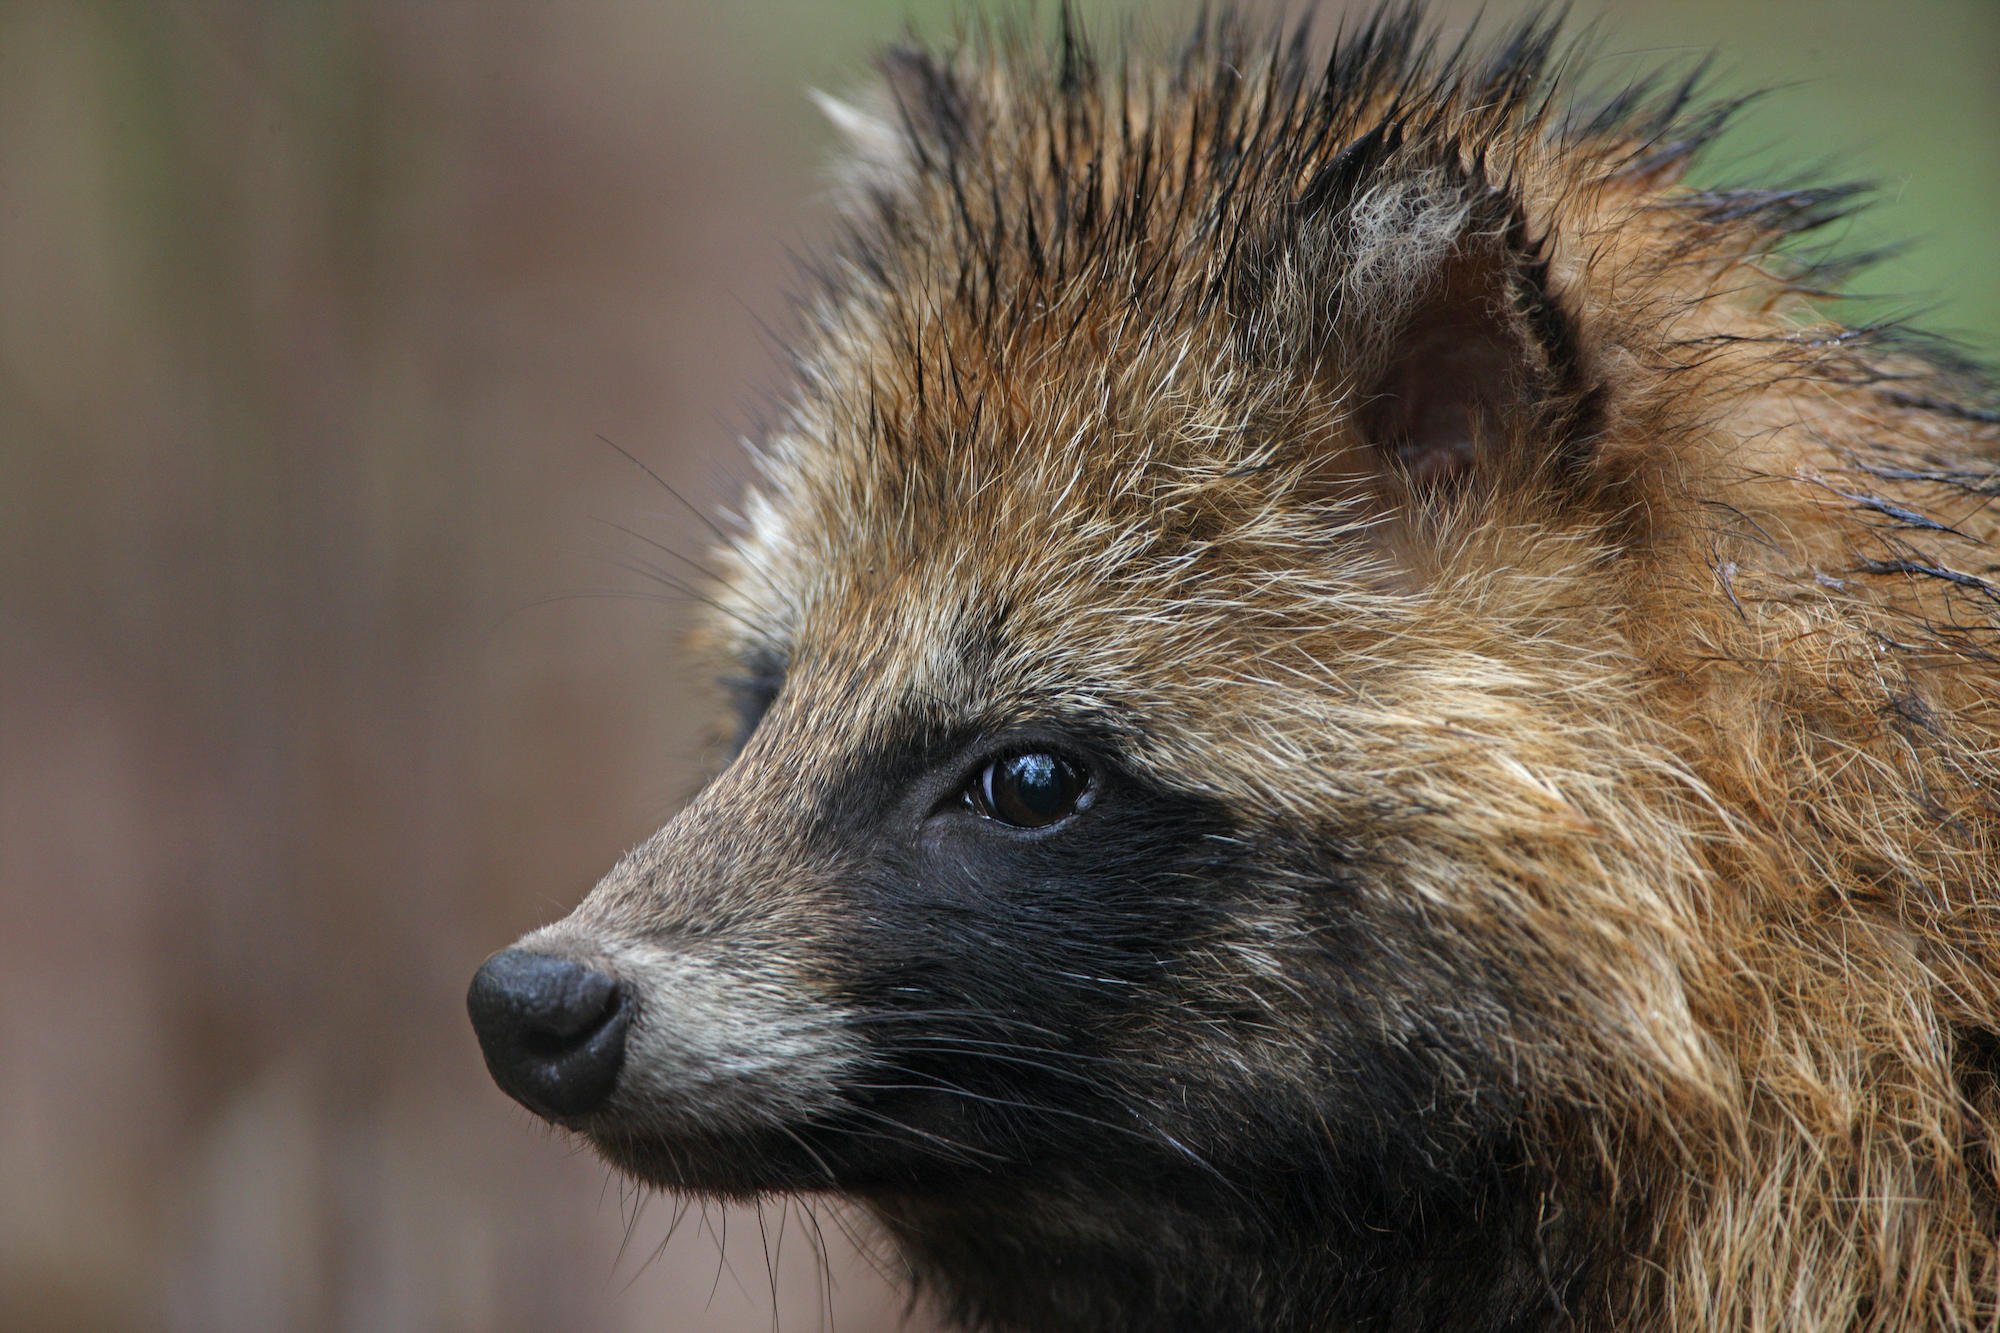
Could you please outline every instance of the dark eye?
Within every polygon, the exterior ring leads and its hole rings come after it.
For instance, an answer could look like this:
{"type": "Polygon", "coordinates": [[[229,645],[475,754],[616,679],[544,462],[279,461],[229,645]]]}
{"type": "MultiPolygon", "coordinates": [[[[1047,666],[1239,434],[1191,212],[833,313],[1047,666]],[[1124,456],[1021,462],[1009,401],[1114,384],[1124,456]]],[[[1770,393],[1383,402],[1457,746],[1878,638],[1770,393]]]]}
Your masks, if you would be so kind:
{"type": "Polygon", "coordinates": [[[1038,828],[1056,823],[1078,810],[1088,792],[1088,778],[1082,770],[1062,757],[1046,752],[1028,752],[1003,758],[985,766],[963,793],[967,805],[978,814],[1015,827],[1038,828]]]}

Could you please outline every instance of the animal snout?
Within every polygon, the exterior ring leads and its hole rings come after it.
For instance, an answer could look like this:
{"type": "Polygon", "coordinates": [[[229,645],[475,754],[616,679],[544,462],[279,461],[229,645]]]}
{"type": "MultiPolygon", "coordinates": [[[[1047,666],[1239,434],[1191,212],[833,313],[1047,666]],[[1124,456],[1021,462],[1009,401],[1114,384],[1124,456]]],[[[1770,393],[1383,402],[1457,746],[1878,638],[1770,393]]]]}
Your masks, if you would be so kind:
{"type": "Polygon", "coordinates": [[[510,947],[489,957],[474,976],[467,997],[469,1013],[491,1075],[502,1090],[544,1118],[574,1117],[598,1109],[610,1096],[623,1064],[632,1008],[616,976],[563,957],[510,947]]]}

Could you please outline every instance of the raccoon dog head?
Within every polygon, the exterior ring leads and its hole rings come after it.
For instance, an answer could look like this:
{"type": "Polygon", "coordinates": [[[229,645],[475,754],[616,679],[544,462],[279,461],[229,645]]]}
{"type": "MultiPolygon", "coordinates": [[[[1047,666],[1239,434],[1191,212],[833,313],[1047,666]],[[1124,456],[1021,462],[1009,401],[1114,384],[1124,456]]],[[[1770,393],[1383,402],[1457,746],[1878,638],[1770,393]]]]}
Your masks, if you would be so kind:
{"type": "Polygon", "coordinates": [[[1686,89],[1629,95],[1589,118],[1552,109],[1550,27],[1530,24],[1485,56],[1444,52],[1402,11],[1343,35],[1323,61],[1302,37],[1262,49],[1225,24],[1205,29],[1175,63],[1101,71],[1069,28],[1053,55],[1017,43],[949,59],[895,51],[873,101],[829,108],[852,141],[843,239],[817,268],[787,410],[765,438],[707,631],[740,695],[739,752],[679,817],[623,860],[571,915],[488,962],[472,1004],[501,1085],[641,1180],[692,1192],[834,1191],[867,1201],[966,1316],[1050,1327],[1146,1327],[1165,1310],[1275,1327],[1280,1300],[1433,1328],[1561,1309],[1605,1229],[1553,1144],[1604,1144],[1643,1118],[1694,1115],[1727,1081],[1682,979],[1696,968],[1716,817],[1652,702],[1664,686],[1641,649],[1652,574],[1632,553],[1661,537],[1680,445],[1708,404],[1647,368],[1705,284],[1782,231],[1824,221],[1832,196],[1697,211],[1665,189],[1712,124],[1682,112],[1686,89]],[[1239,1256],[1251,1293],[1220,1294],[1217,1254],[1239,1256]],[[1457,1284],[1424,1285],[1441,1257],[1457,1284]]]}

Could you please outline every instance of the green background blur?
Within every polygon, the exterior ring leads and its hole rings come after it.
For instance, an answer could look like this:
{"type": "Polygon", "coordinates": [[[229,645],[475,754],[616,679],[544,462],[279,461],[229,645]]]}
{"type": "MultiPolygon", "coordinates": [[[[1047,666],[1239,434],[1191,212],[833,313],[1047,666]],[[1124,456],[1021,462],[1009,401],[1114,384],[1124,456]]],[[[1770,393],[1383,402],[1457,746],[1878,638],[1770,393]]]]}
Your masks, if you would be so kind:
{"type": "MultiPolygon", "coordinates": [[[[902,1307],[819,1209],[831,1257],[823,1270],[797,1210],[710,1210],[670,1231],[672,1200],[641,1208],[607,1172],[491,1088],[462,1015],[463,986],[483,954],[559,913],[686,797],[708,758],[702,695],[674,658],[683,609],[645,570],[705,541],[695,520],[596,436],[630,448],[700,505],[726,504],[741,476],[733,441],[771,367],[757,319],[781,316],[786,251],[823,227],[828,138],[801,92],[849,87],[906,18],[949,27],[936,5],[484,0],[9,0],[0,7],[0,1328],[86,1330],[770,1329],[891,1329],[902,1307]]],[[[1863,278],[1885,309],[2000,350],[2000,9],[1992,0],[1688,0],[1613,7],[1601,36],[1610,72],[1720,50],[1719,89],[1773,85],[1704,178],[1860,174],[1885,192],[1848,241],[1912,240],[1911,252],[1863,278]]]]}

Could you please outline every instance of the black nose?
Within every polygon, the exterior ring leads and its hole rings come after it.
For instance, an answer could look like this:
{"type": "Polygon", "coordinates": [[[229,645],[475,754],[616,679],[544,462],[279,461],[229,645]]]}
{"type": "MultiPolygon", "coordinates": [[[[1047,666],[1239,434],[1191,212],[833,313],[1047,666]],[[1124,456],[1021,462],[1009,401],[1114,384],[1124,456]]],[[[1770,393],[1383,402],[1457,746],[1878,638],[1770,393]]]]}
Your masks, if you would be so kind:
{"type": "Polygon", "coordinates": [[[475,974],[467,996],[468,1009],[490,1073],[502,1090],[544,1118],[578,1116],[600,1107],[610,1095],[622,1065],[630,1011],[615,977],[560,957],[509,948],[491,956],[475,974]]]}

